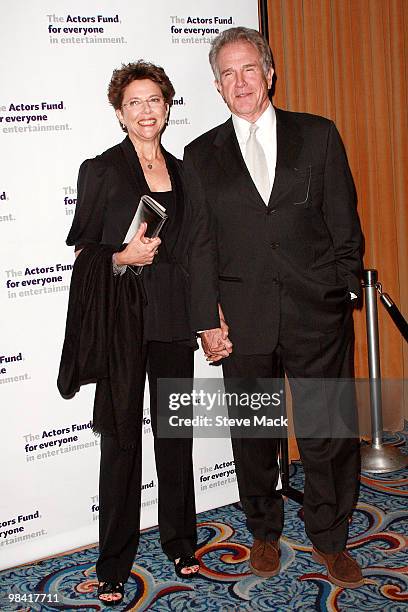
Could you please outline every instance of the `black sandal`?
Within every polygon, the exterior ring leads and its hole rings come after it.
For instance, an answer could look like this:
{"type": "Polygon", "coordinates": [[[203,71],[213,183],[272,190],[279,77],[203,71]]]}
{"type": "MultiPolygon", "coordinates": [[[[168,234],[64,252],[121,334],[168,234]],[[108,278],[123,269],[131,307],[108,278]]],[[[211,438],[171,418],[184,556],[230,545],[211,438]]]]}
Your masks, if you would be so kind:
{"type": "Polygon", "coordinates": [[[112,582],[103,582],[103,581],[99,583],[97,591],[97,595],[99,600],[105,605],[109,606],[113,606],[121,604],[123,600],[124,596],[124,585],[120,582],[116,583],[112,582]],[[114,600],[110,600],[102,599],[100,595],[107,595],[109,594],[119,594],[120,598],[114,600]]]}
{"type": "Polygon", "coordinates": [[[187,579],[191,579],[199,575],[199,570],[195,572],[185,573],[182,572],[182,569],[200,565],[198,560],[192,555],[185,555],[180,557],[178,561],[174,561],[175,572],[178,577],[187,579]]]}

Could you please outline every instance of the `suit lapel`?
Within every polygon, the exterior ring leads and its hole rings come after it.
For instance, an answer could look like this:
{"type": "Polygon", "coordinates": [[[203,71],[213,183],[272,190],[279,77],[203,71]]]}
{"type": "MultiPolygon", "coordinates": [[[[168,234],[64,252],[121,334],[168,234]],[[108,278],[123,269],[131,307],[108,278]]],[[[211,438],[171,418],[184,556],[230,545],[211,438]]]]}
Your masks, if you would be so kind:
{"type": "Polygon", "coordinates": [[[233,188],[249,200],[265,208],[265,204],[260,195],[252,179],[242,155],[233,125],[231,117],[228,121],[221,125],[217,133],[214,143],[216,150],[215,155],[218,162],[222,168],[228,180],[224,182],[235,185],[233,188]]]}
{"type": "Polygon", "coordinates": [[[274,183],[269,202],[269,206],[273,206],[277,204],[281,197],[290,189],[293,182],[293,171],[303,145],[303,137],[298,127],[290,118],[289,113],[275,108],[277,125],[277,159],[274,183]]]}
{"type": "Polygon", "coordinates": [[[126,176],[128,180],[132,185],[136,193],[139,197],[144,194],[148,194],[150,191],[146,181],[137,155],[133,145],[129,137],[126,137],[120,144],[123,155],[123,157],[120,161],[120,166],[121,170],[126,176]]]}
{"type": "MultiPolygon", "coordinates": [[[[303,137],[298,127],[290,118],[290,114],[279,109],[275,109],[277,125],[277,160],[274,181],[268,206],[275,206],[280,199],[291,187],[293,183],[293,171],[303,145],[303,137]]],[[[242,155],[231,118],[218,129],[214,143],[216,150],[216,158],[229,180],[233,182],[236,189],[252,201],[264,208],[265,204],[253,182],[242,155]]]]}

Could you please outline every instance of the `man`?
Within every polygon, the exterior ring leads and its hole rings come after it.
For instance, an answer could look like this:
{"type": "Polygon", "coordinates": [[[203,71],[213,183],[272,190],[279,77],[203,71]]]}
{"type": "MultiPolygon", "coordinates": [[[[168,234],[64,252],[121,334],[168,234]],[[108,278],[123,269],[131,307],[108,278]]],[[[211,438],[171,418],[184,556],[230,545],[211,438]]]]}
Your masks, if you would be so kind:
{"type": "MultiPolygon", "coordinates": [[[[215,85],[232,114],[232,118],[198,138],[186,147],[184,170],[194,208],[195,232],[191,261],[192,312],[194,330],[201,331],[202,344],[209,361],[222,359],[224,378],[266,378],[276,376],[276,363],[279,358],[290,381],[302,379],[340,379],[353,377],[353,328],[351,299],[360,294],[361,232],[356,210],[355,189],[340,136],[332,122],[322,117],[279,110],[271,105],[268,95],[274,72],[271,52],[265,39],[255,30],[239,27],[224,31],[212,43],[210,61],[215,77],[215,85]]],[[[305,529],[313,544],[313,558],[327,567],[329,578],[337,585],[354,588],[362,584],[361,569],[345,550],[350,516],[357,494],[359,457],[357,439],[304,437],[298,443],[305,472],[304,511],[305,529]]],[[[250,567],[255,574],[265,577],[277,575],[280,567],[279,539],[283,524],[283,498],[275,491],[278,478],[277,439],[232,439],[241,501],[254,542],[250,557],[250,567]]],[[[293,383],[294,415],[305,410],[293,383]]],[[[341,411],[340,399],[335,397],[329,410],[341,411]]]]}

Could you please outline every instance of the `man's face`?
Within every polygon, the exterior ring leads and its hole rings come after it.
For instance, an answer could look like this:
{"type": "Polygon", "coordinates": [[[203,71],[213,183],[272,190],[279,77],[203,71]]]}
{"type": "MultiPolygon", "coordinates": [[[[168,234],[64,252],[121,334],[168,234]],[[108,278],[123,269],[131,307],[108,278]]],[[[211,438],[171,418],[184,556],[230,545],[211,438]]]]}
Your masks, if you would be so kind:
{"type": "Polygon", "coordinates": [[[268,91],[272,83],[273,71],[271,67],[266,77],[264,73],[259,52],[254,45],[246,41],[231,42],[222,47],[218,54],[217,61],[220,76],[219,81],[215,81],[215,85],[232,113],[250,122],[255,122],[266,109],[269,103],[268,91]]]}

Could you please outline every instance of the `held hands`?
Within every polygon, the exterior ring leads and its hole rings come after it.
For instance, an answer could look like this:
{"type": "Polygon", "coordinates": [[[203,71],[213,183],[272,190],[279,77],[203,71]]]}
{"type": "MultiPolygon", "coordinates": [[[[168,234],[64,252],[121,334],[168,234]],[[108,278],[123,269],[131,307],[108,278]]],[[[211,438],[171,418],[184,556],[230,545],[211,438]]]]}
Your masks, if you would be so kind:
{"type": "Polygon", "coordinates": [[[144,235],[147,229],[147,223],[143,222],[134,236],[123,251],[114,254],[114,260],[117,265],[151,265],[161,242],[160,238],[149,238],[144,235]]]}
{"type": "Polygon", "coordinates": [[[220,305],[218,305],[220,320],[220,328],[211,329],[203,332],[200,335],[203,350],[207,360],[213,363],[217,362],[231,354],[233,345],[232,344],[228,337],[229,328],[226,322],[220,305]]]}

